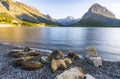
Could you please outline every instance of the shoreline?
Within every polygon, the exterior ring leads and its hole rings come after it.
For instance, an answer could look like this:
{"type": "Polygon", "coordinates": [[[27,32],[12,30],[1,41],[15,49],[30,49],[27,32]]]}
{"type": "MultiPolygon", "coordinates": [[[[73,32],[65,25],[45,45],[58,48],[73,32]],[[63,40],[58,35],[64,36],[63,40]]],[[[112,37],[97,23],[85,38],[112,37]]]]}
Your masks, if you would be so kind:
{"type": "MultiPolygon", "coordinates": [[[[19,78],[26,79],[53,79],[58,75],[64,71],[65,70],[59,70],[54,73],[51,71],[50,66],[49,64],[46,65],[42,68],[37,70],[31,71],[29,71],[21,70],[20,67],[17,68],[12,65],[14,58],[8,57],[8,55],[6,54],[8,54],[10,50],[15,49],[21,49],[22,46],[10,45],[12,44],[6,43],[0,43],[0,52],[1,50],[0,57],[0,78],[7,79],[21,79],[19,78]],[[44,72],[46,73],[43,73],[44,72]]],[[[91,75],[97,79],[119,79],[120,77],[120,62],[115,62],[103,61],[103,67],[98,69],[99,68],[95,68],[91,63],[88,63],[81,59],[81,60],[73,62],[73,64],[68,68],[66,70],[71,68],[75,66],[79,66],[82,67],[83,70],[87,73],[91,75]]]]}
{"type": "MultiPolygon", "coordinates": [[[[53,50],[43,49],[31,47],[29,47],[33,50],[35,50],[47,53],[52,53],[53,50]]],[[[0,44],[9,45],[20,48],[23,48],[25,46],[11,44],[9,43],[4,43],[0,42],[0,44]]],[[[120,61],[116,61],[105,59],[107,60],[102,59],[103,61],[112,62],[118,62],[120,61]]],[[[83,55],[82,54],[78,56],[81,58],[84,59],[83,55]]],[[[67,55],[65,54],[64,54],[65,56],[67,55]]]]}
{"type": "Polygon", "coordinates": [[[17,27],[13,24],[0,24],[0,27],[17,27]]]}

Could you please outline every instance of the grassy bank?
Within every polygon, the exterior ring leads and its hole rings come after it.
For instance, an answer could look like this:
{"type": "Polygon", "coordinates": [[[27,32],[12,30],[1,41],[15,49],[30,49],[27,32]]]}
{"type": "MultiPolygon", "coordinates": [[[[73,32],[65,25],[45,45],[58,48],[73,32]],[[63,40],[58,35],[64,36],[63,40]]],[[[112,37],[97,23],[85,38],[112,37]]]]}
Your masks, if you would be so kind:
{"type": "Polygon", "coordinates": [[[16,25],[12,24],[0,24],[0,27],[16,27],[16,25]]]}

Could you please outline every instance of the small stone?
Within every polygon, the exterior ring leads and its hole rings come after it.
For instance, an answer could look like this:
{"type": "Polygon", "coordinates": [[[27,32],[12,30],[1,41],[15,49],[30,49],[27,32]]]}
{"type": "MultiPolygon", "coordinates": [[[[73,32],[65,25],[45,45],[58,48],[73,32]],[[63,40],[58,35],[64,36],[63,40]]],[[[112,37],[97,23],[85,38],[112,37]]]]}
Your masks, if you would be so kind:
{"type": "Polygon", "coordinates": [[[44,63],[49,63],[50,62],[50,58],[47,56],[42,56],[41,58],[41,62],[44,63]]]}
{"type": "Polygon", "coordinates": [[[74,53],[71,51],[68,52],[68,57],[75,60],[79,60],[80,59],[78,54],[74,53]]]}
{"type": "Polygon", "coordinates": [[[63,51],[57,50],[56,50],[52,52],[50,57],[52,58],[50,59],[57,59],[64,58],[64,56],[62,52],[63,51]]]}

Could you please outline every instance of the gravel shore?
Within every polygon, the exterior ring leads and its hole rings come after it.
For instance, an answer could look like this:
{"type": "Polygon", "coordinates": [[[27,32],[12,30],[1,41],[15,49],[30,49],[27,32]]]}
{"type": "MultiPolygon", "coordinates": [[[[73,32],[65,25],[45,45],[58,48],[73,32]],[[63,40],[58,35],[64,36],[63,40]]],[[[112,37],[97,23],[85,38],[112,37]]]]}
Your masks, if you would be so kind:
{"type": "MultiPolygon", "coordinates": [[[[59,70],[54,73],[52,72],[50,68],[50,64],[46,64],[45,66],[40,69],[32,71],[27,71],[23,70],[19,67],[14,67],[13,64],[13,60],[15,59],[8,56],[9,50],[16,49],[20,49],[19,47],[11,45],[7,45],[3,44],[0,43],[0,79],[53,79],[58,75],[63,72],[63,70],[59,70]]],[[[84,73],[87,73],[91,75],[97,79],[120,79],[120,62],[113,62],[103,61],[103,66],[100,68],[95,68],[93,65],[93,64],[88,61],[84,60],[80,60],[73,62],[73,63],[68,69],[75,66],[79,66],[83,68],[82,69],[86,72],[84,73]]]]}

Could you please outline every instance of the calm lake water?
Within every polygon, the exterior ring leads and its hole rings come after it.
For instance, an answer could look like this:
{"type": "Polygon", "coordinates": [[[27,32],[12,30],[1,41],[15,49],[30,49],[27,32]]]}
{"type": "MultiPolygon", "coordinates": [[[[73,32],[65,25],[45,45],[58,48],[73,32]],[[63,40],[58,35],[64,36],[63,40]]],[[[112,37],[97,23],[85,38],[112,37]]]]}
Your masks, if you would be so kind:
{"type": "Polygon", "coordinates": [[[4,43],[8,43],[17,45],[33,47],[34,48],[38,48],[46,50],[50,50],[50,51],[58,49],[62,50],[65,53],[67,53],[68,50],[71,50],[79,54],[83,54],[85,52],[85,48],[88,46],[92,46],[91,45],[96,47],[98,52],[103,58],[104,60],[115,61],[120,61],[120,28],[91,28],[73,27],[51,27],[43,28],[35,27],[31,27],[15,28],[7,27],[5,28],[0,28],[0,42],[4,43]]]}

